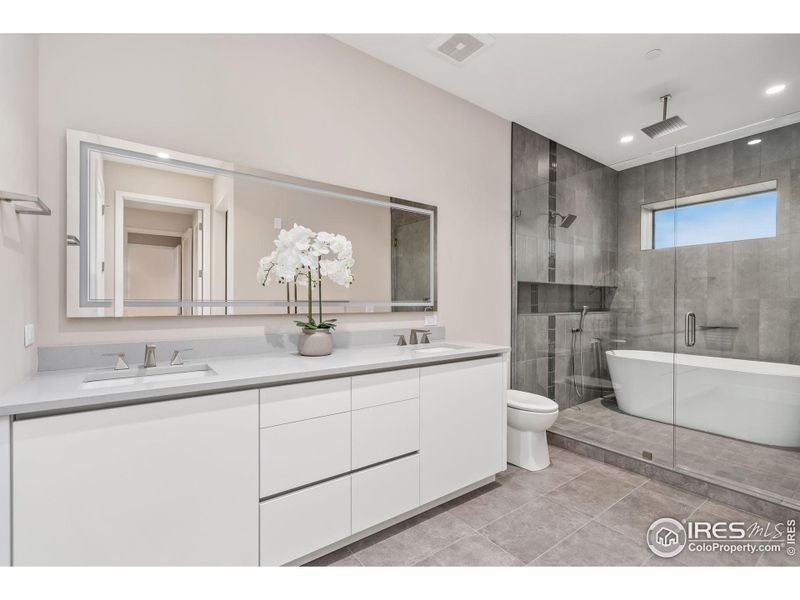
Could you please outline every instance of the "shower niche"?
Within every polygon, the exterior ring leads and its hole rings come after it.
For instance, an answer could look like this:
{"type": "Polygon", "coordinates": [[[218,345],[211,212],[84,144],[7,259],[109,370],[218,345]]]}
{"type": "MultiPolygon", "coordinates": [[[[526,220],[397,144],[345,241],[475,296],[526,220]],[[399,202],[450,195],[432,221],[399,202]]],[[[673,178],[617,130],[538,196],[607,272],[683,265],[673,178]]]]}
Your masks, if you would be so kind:
{"type": "Polygon", "coordinates": [[[527,314],[542,313],[551,314],[581,312],[585,306],[592,312],[604,312],[609,311],[617,287],[609,286],[577,285],[573,284],[553,283],[519,282],[517,288],[517,309],[519,314],[527,314]]]}

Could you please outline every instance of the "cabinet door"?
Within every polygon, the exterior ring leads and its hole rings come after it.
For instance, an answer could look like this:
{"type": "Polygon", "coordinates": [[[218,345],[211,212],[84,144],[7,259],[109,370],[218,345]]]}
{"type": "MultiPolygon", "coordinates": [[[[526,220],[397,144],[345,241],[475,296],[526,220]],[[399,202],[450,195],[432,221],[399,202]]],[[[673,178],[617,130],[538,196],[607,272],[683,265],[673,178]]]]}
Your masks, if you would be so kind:
{"type": "Polygon", "coordinates": [[[419,454],[409,456],[375,466],[352,474],[352,532],[357,533],[419,507],[419,454]]]}
{"type": "Polygon", "coordinates": [[[258,462],[258,391],[253,390],[22,420],[13,424],[13,559],[17,565],[257,565],[259,477],[258,462]]]}
{"type": "Polygon", "coordinates": [[[502,431],[505,425],[505,411],[503,389],[503,369],[501,356],[492,358],[446,364],[421,368],[420,388],[420,502],[424,504],[495,474],[503,470],[502,431]]]}
{"type": "Polygon", "coordinates": [[[419,399],[413,399],[352,411],[352,468],[357,469],[419,450],[419,399]]]}
{"type": "Polygon", "coordinates": [[[419,397],[419,369],[415,368],[361,375],[352,378],[352,409],[357,410],[419,397]]]}
{"type": "Polygon", "coordinates": [[[265,388],[260,390],[260,415],[261,427],[268,427],[351,411],[351,378],[338,378],[338,379],[315,381],[265,388]]]}
{"type": "Polygon", "coordinates": [[[345,538],[351,535],[351,475],[331,480],[262,502],[260,510],[261,552],[260,565],[265,566],[276,566],[283,565],[345,538]]]}
{"type": "Polygon", "coordinates": [[[261,429],[260,487],[262,498],[270,496],[351,471],[351,416],[349,412],[261,429]]]}

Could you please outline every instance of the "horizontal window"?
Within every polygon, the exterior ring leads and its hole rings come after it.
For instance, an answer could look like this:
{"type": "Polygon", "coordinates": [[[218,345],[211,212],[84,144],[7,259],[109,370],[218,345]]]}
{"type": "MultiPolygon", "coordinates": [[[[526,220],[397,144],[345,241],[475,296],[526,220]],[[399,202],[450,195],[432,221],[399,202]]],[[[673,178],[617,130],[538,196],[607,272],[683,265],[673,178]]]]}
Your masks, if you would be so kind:
{"type": "Polygon", "coordinates": [[[642,249],[655,249],[774,237],[776,236],[777,193],[774,181],[683,198],[673,201],[655,203],[642,206],[642,249]]]}

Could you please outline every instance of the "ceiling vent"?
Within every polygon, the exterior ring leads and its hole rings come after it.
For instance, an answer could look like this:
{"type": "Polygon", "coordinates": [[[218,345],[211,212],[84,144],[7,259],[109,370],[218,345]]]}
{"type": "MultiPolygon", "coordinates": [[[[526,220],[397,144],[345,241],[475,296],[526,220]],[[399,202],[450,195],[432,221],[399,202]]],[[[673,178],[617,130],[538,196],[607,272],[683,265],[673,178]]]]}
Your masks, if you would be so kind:
{"type": "Polygon", "coordinates": [[[477,54],[494,43],[494,39],[491,35],[485,34],[472,34],[461,33],[457,34],[449,34],[438,37],[429,47],[436,53],[449,61],[458,65],[462,65],[477,54]]]}

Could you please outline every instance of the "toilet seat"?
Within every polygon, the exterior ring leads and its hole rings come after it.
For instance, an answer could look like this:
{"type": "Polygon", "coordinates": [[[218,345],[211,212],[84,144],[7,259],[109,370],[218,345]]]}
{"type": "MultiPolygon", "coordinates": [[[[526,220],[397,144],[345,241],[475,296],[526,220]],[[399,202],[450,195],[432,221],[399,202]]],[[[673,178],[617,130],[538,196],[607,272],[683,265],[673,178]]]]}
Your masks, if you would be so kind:
{"type": "Polygon", "coordinates": [[[511,408],[527,412],[547,414],[558,412],[559,408],[557,403],[546,397],[526,392],[515,390],[507,390],[507,405],[511,408]]]}

